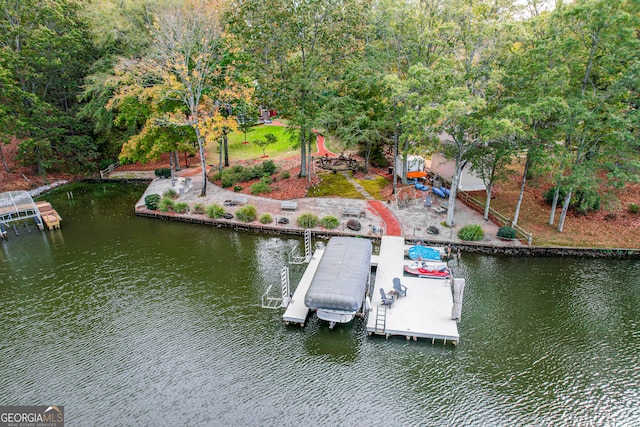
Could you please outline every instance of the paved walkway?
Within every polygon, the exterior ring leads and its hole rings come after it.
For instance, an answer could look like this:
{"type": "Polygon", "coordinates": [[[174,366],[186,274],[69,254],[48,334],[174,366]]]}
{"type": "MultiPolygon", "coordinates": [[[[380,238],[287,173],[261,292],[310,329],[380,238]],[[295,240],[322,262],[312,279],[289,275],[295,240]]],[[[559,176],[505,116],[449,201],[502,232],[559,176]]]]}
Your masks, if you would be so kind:
{"type": "MultiPolygon", "coordinates": [[[[456,202],[455,223],[453,229],[443,225],[447,213],[437,213],[432,207],[425,207],[423,199],[417,199],[399,206],[394,202],[383,202],[371,199],[363,200],[339,198],[304,198],[291,200],[297,202],[297,209],[293,211],[281,209],[282,201],[258,196],[237,193],[219,187],[209,182],[207,184],[206,197],[200,197],[202,177],[200,173],[193,173],[194,169],[179,171],[179,175],[188,174],[192,181],[191,187],[177,198],[177,202],[185,202],[192,206],[199,202],[205,206],[216,203],[222,206],[226,200],[232,200],[240,197],[256,207],[259,216],[264,213],[270,213],[274,219],[285,218],[289,220],[288,224],[276,225],[281,229],[302,230],[295,222],[299,214],[307,212],[314,213],[320,218],[331,215],[337,217],[340,221],[339,231],[352,235],[374,236],[382,234],[422,240],[449,243],[461,242],[457,237],[457,231],[463,226],[469,224],[480,224],[485,232],[485,242],[497,246],[521,246],[521,242],[515,241],[506,242],[496,238],[498,226],[490,222],[483,221],[481,214],[460,202],[456,202]],[[349,230],[346,226],[349,217],[343,215],[345,208],[365,212],[364,218],[356,218],[362,225],[360,232],[349,230]],[[428,233],[427,228],[431,226],[438,230],[437,234],[428,233]]],[[[136,209],[144,209],[144,198],[150,194],[163,194],[171,188],[171,179],[154,179],[136,205],[136,209]]],[[[125,177],[131,178],[131,172],[114,172],[112,178],[125,177]]],[[[235,215],[238,206],[225,206],[225,210],[235,215]]],[[[434,207],[442,204],[444,199],[435,198],[434,207]]],[[[228,222],[243,224],[233,219],[228,222]]]]}

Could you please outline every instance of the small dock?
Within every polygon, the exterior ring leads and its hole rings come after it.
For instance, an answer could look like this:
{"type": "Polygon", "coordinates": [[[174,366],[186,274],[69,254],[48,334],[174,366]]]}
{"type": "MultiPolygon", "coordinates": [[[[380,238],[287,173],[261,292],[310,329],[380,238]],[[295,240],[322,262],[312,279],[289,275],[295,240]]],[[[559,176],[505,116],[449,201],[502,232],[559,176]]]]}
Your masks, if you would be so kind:
{"type": "Polygon", "coordinates": [[[283,318],[286,324],[297,324],[304,326],[309,314],[309,309],[304,302],[306,294],[314,276],[324,252],[324,248],[315,251],[284,313],[283,318]]]}
{"type": "Polygon", "coordinates": [[[62,219],[55,209],[54,209],[50,203],[45,201],[36,202],[36,206],[44,223],[50,231],[60,227],[60,222],[62,219]]]}
{"type": "Polygon", "coordinates": [[[383,236],[379,256],[375,285],[373,290],[372,309],[368,314],[367,325],[367,331],[369,335],[375,334],[387,337],[392,336],[404,336],[407,340],[421,338],[434,340],[452,341],[455,345],[460,340],[456,320],[452,320],[453,298],[450,280],[421,278],[404,276],[405,254],[407,248],[402,237],[383,236]],[[397,298],[389,309],[382,305],[379,293],[379,288],[383,288],[387,293],[393,289],[393,281],[396,277],[400,279],[402,284],[407,287],[407,295],[397,298]]]}

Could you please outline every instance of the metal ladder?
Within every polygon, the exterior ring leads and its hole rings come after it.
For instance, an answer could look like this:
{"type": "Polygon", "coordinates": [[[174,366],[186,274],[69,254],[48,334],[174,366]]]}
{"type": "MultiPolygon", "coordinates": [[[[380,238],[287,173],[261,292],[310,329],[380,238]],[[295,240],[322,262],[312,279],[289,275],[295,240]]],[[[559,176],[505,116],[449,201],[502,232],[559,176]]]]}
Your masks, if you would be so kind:
{"type": "Polygon", "coordinates": [[[387,306],[378,306],[376,310],[376,314],[375,333],[377,334],[386,335],[386,318],[387,306]]]}
{"type": "Polygon", "coordinates": [[[289,264],[300,264],[309,263],[311,259],[312,254],[311,253],[311,229],[305,229],[304,234],[304,250],[305,252],[304,257],[297,256],[293,253],[296,252],[296,248],[293,248],[291,252],[288,255],[288,260],[289,264]]]}
{"type": "Polygon", "coordinates": [[[267,308],[276,309],[282,307],[287,307],[291,299],[289,277],[289,271],[288,267],[283,267],[281,271],[281,294],[279,297],[275,297],[269,296],[273,285],[269,285],[262,297],[262,308],[267,308]]]}

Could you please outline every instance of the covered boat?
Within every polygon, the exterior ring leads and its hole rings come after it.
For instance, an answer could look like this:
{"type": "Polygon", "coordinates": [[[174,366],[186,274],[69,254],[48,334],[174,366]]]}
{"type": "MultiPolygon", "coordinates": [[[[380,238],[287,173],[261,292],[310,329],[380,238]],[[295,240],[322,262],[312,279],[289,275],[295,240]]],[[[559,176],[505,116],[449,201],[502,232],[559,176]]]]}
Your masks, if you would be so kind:
{"type": "Polygon", "coordinates": [[[318,318],[328,321],[331,328],[337,323],[346,323],[352,320],[356,314],[362,307],[370,277],[372,246],[371,242],[366,239],[350,237],[332,237],[329,241],[305,297],[305,304],[308,308],[316,310],[318,318]]]}

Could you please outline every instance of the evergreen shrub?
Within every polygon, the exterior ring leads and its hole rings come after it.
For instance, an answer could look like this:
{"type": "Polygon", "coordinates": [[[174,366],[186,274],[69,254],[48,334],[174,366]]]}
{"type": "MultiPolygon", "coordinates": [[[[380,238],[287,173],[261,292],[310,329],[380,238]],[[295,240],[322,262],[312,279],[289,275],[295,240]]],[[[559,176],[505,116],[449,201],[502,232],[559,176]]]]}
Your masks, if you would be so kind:
{"type": "Polygon", "coordinates": [[[316,226],[316,225],[319,221],[319,219],[317,215],[312,213],[302,213],[297,219],[297,221],[298,225],[304,228],[312,228],[316,226]]]}
{"type": "Polygon", "coordinates": [[[474,224],[470,224],[461,228],[458,232],[458,238],[464,241],[478,241],[482,240],[484,236],[484,232],[480,225],[474,224]]]}
{"type": "Polygon", "coordinates": [[[206,213],[207,217],[212,218],[219,218],[223,216],[225,212],[223,207],[218,204],[214,203],[213,203],[206,208],[206,213]]]}
{"type": "Polygon", "coordinates": [[[154,173],[156,177],[165,179],[171,177],[171,169],[169,168],[159,168],[154,170],[154,173]]]}
{"type": "Polygon", "coordinates": [[[339,219],[334,216],[326,216],[321,219],[321,223],[324,228],[329,229],[334,229],[338,227],[339,225],[339,219]]]}
{"type": "Polygon", "coordinates": [[[249,204],[244,206],[240,208],[236,211],[236,218],[244,222],[251,222],[255,220],[257,216],[257,210],[255,206],[249,204]]]}
{"type": "Polygon", "coordinates": [[[498,229],[497,236],[501,238],[510,239],[515,239],[516,237],[516,231],[514,228],[507,226],[503,226],[498,229]]]}
{"type": "Polygon", "coordinates": [[[262,224],[268,224],[272,222],[273,222],[273,218],[271,214],[269,213],[263,213],[259,218],[259,222],[262,224]]]}
{"type": "Polygon", "coordinates": [[[157,194],[150,194],[146,196],[144,200],[146,208],[152,210],[156,210],[158,209],[158,205],[161,199],[161,196],[157,194]]]}

